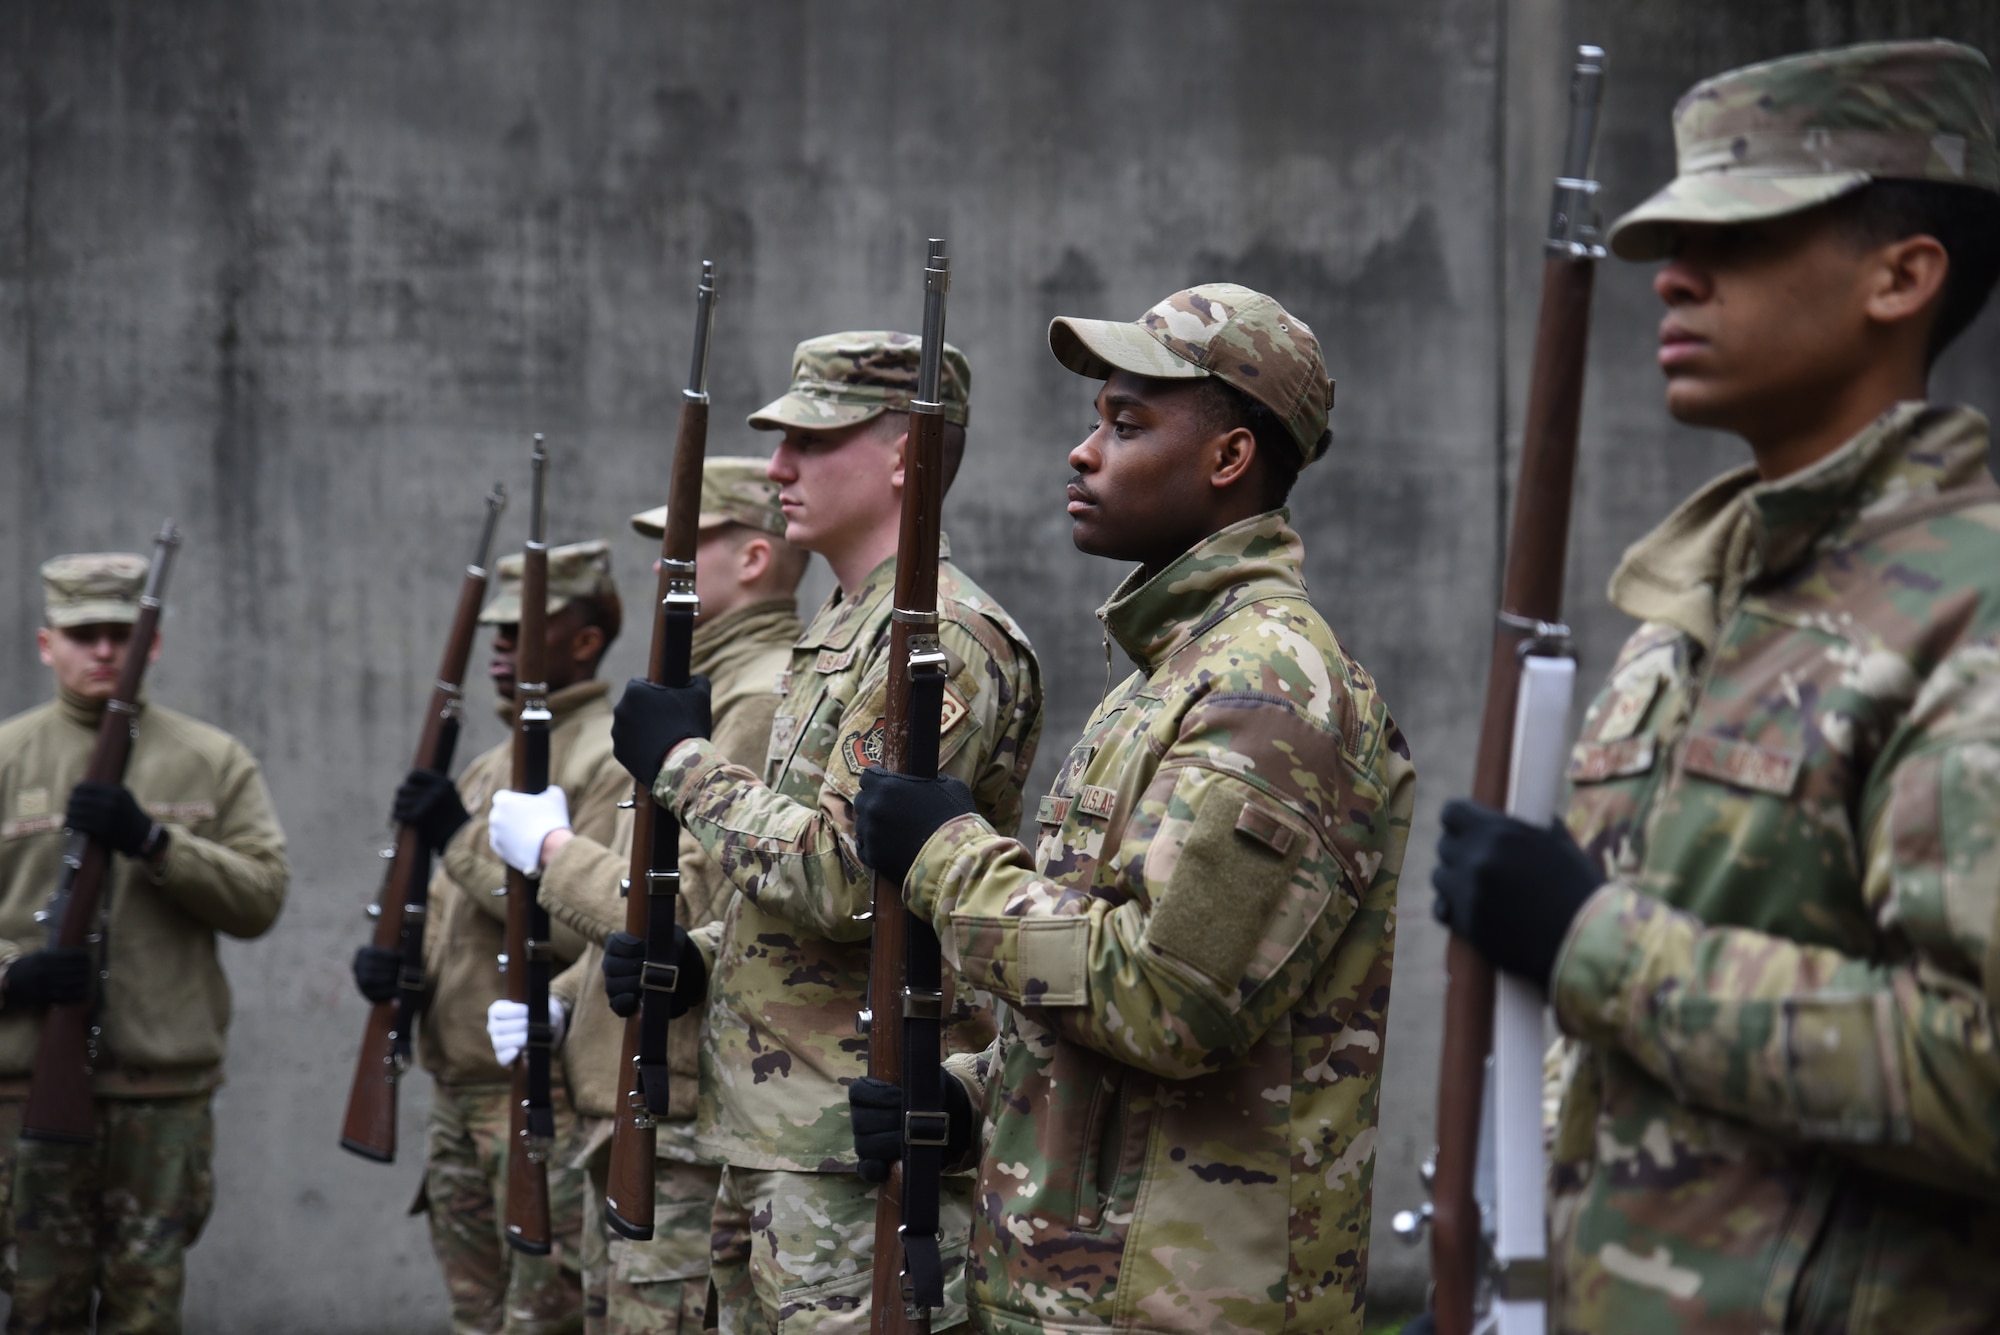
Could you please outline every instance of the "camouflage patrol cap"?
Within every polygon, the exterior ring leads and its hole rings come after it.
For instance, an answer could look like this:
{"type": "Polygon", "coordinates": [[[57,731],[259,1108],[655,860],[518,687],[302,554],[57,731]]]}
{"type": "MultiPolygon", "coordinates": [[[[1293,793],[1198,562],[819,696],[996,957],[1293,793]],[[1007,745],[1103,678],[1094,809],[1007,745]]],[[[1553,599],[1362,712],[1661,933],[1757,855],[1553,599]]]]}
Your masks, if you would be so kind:
{"type": "MultiPolygon", "coordinates": [[[[794,353],[789,391],[748,417],[749,426],[762,430],[843,428],[871,420],[887,410],[907,411],[917,389],[921,339],[915,335],[890,331],[852,331],[822,336],[799,343],[794,353]]],[[[940,398],[945,419],[962,427],[968,423],[970,371],[965,356],[947,341],[940,369],[940,398]]]]}
{"type": "MultiPolygon", "coordinates": [[[[783,538],[787,525],[778,501],[779,487],[764,475],[768,462],[765,458],[742,456],[715,456],[704,460],[698,530],[707,530],[729,524],[738,524],[783,538]]],[[[659,539],[663,533],[669,507],[663,505],[631,516],[632,527],[642,535],[659,539]]]]}
{"type": "MultiPolygon", "coordinates": [[[[579,596],[616,596],[616,586],[611,573],[608,543],[598,539],[552,548],[548,554],[548,585],[547,614],[553,616],[579,596]]],[[[494,567],[499,586],[497,596],[480,613],[481,624],[518,624],[522,616],[521,585],[523,573],[523,553],[516,551],[503,556],[494,567]]]]}
{"type": "Polygon", "coordinates": [[[1269,296],[1235,284],[1201,284],[1171,295],[1132,323],[1064,317],[1054,318],[1047,332],[1051,348],[1060,364],[1082,376],[1104,379],[1116,368],[1149,378],[1192,379],[1213,376],[1238,389],[1271,410],[1285,426],[1307,464],[1321,451],[1334,392],[1312,329],[1269,296]]]}
{"type": "Polygon", "coordinates": [[[1674,112],[1678,175],[1667,186],[1619,219],[1609,231],[1609,246],[1624,259],[1654,260],[1668,253],[1674,224],[1744,222],[1784,216],[1831,201],[1877,179],[1934,181],[2000,191],[2000,156],[1996,156],[1993,75],[1985,56],[1970,46],[1936,40],[1863,44],[1798,55],[1735,69],[1697,84],[1682,97],[1674,112]]]}
{"type": "Polygon", "coordinates": [[[45,625],[54,629],[105,623],[136,623],[140,599],[151,564],[146,557],[130,553],[87,553],[56,556],[40,567],[45,596],[45,625]]]}

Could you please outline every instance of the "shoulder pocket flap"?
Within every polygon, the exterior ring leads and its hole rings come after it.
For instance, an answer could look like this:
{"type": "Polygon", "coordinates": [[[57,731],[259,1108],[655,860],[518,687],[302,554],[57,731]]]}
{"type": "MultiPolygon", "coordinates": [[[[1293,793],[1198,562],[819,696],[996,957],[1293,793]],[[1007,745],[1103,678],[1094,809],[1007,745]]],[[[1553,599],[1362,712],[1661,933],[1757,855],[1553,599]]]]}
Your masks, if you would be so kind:
{"type": "Polygon", "coordinates": [[[1020,991],[1025,1006],[1081,1006],[1087,1001],[1086,970],[1090,923],[1088,917],[1059,916],[1022,918],[1019,929],[1019,956],[1022,981],[1020,991]]]}
{"type": "Polygon", "coordinates": [[[1235,823],[1235,831],[1263,845],[1282,858],[1288,854],[1299,836],[1295,828],[1272,813],[1246,800],[1235,823]]]}
{"type": "Polygon", "coordinates": [[[1782,797],[1790,794],[1802,767],[1803,757],[1801,752],[1765,747],[1735,739],[1710,736],[1694,736],[1687,741],[1684,762],[1686,772],[1726,782],[1735,786],[1782,797]]]}
{"type": "Polygon", "coordinates": [[[1567,769],[1567,778],[1573,783],[1592,783],[1646,772],[1652,768],[1655,758],[1655,738],[1649,735],[1627,738],[1612,742],[1578,743],[1572,750],[1567,769]]]}

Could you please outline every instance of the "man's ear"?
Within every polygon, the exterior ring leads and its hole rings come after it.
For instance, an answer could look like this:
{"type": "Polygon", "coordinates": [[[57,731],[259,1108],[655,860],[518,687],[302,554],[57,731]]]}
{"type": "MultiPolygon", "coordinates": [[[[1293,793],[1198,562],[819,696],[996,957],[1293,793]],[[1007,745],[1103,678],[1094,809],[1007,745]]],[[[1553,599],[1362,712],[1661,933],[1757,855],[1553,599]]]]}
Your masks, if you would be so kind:
{"type": "Polygon", "coordinates": [[[1247,474],[1256,459],[1257,442],[1254,433],[1246,427],[1237,427],[1218,437],[1211,447],[1210,486],[1218,490],[1233,486],[1247,474]]]}
{"type": "Polygon", "coordinates": [[[53,633],[48,627],[37,628],[36,637],[40,662],[45,666],[53,666],[53,659],[50,647],[53,633]]]}
{"type": "Polygon", "coordinates": [[[760,535],[746,540],[738,550],[736,578],[739,584],[747,586],[759,583],[771,570],[774,558],[772,543],[768,537],[760,535]]]}
{"type": "Polygon", "coordinates": [[[568,648],[569,655],[575,661],[581,663],[593,662],[603,653],[606,643],[603,629],[595,624],[586,624],[572,634],[568,648]]]}
{"type": "Polygon", "coordinates": [[[1876,251],[1877,262],[1865,308],[1870,319],[1888,325],[1919,317],[1940,297],[1949,272],[1949,254],[1937,239],[1920,233],[1884,245],[1876,251]]]}

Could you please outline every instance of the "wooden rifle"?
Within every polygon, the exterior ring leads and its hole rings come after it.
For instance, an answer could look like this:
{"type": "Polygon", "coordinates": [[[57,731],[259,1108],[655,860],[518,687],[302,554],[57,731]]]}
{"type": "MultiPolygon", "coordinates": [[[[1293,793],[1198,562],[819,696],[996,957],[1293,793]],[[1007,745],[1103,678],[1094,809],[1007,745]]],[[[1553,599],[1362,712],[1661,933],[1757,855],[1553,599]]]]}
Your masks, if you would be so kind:
{"type": "MultiPolygon", "coordinates": [[[[97,988],[86,1000],[47,1007],[19,1134],[34,1140],[88,1144],[96,1139],[92,1079],[100,1031],[96,1022],[97,988]]],[[[169,518],[156,536],[152,561],[114,694],[106,704],[84,780],[106,784],[122,784],[137,731],[138,700],[157,633],[171,565],[182,538],[169,518]]],[[[108,908],[111,848],[66,830],[62,877],[45,917],[50,948],[71,949],[103,946],[99,918],[108,908]]],[[[99,980],[108,961],[98,961],[99,980]]]]}
{"type": "MultiPolygon", "coordinates": [[[[1532,712],[1522,710],[1523,684],[1556,686],[1552,676],[1527,669],[1531,659],[1558,655],[1567,645],[1561,605],[1595,265],[1604,253],[1596,227],[1596,182],[1590,178],[1605,52],[1581,46],[1572,76],[1566,156],[1554,192],[1522,454],[1471,794],[1478,804],[1528,813],[1533,804],[1552,805],[1553,786],[1546,755],[1516,755],[1517,724],[1532,712]]],[[[1511,1045],[1527,1041],[1533,1053],[1506,1053],[1512,1068],[1532,1060],[1532,1165],[1520,1164],[1520,1146],[1496,1146],[1496,1166],[1503,1179],[1494,1214],[1503,1227],[1491,1254],[1476,1191],[1487,1056],[1495,1033],[1495,973],[1470,944],[1454,936],[1448,944],[1445,1024],[1438,1099],[1438,1145],[1432,1207],[1433,1310],[1439,1335],[1471,1335],[1483,1288],[1503,1326],[1538,1329],[1548,1274],[1539,1228],[1522,1229],[1514,1205],[1531,1203],[1539,1224],[1542,1195],[1539,1107],[1541,998],[1537,990],[1509,988],[1503,1032],[1511,1045]],[[1520,1010],[1532,1007],[1532,1039],[1520,1010]]],[[[1495,1124],[1520,1130],[1518,1069],[1496,1079],[1496,1090],[1511,1093],[1495,1124]]],[[[1566,717],[1549,741],[1545,692],[1535,749],[1561,745],[1566,717]]]]}
{"type": "MultiPolygon", "coordinates": [[[[345,1149],[374,1161],[393,1162],[397,1147],[397,1084],[409,1063],[424,992],[424,948],[432,851],[414,825],[400,824],[392,847],[381,850],[388,863],[381,892],[367,912],[375,921],[372,943],[377,949],[395,949],[402,958],[397,997],[370,1007],[339,1142],[345,1149]]],[[[477,628],[477,618],[488,584],[487,564],[497,522],[506,502],[504,489],[497,483],[486,499],[487,511],[473,559],[465,568],[456,608],[426,710],[412,767],[448,774],[459,734],[462,705],[461,685],[477,628]]]]}
{"type": "MultiPolygon", "coordinates": [[[[553,952],[548,911],[537,902],[539,876],[507,868],[506,952],[500,963],[506,975],[508,999],[527,1007],[528,1037],[512,1068],[505,1237],[516,1250],[532,1255],[548,1255],[552,1246],[547,1168],[555,1133],[551,1073],[553,1033],[549,1020],[549,988],[553,952]]],[[[548,548],[545,535],[547,458],[542,435],[533,436],[529,534],[524,550],[516,656],[516,697],[519,707],[512,748],[511,790],[531,795],[548,788],[551,713],[547,697],[548,548]]]]}
{"type": "MultiPolygon", "coordinates": [[[[668,1010],[678,983],[674,949],[679,873],[679,826],[672,813],[654,801],[650,788],[634,783],[634,822],[624,930],[645,940],[640,1009],[625,1020],[620,1067],[627,1094],[614,1126],[606,1199],[606,1222],[621,1235],[636,1240],[649,1240],[654,1232],[655,1119],[669,1115],[668,1010]]],[[[671,468],[647,681],[666,686],[685,686],[691,677],[692,635],[700,604],[695,591],[695,563],[709,408],[706,380],[715,295],[713,262],[703,261],[697,296],[697,326],[689,381],[683,395],[671,468]]]]}
{"type": "MultiPolygon", "coordinates": [[[[944,1302],[939,1223],[942,1159],[947,1136],[940,1058],[944,1004],[940,945],[931,925],[905,909],[901,885],[877,875],[873,887],[873,933],[868,1005],[859,1022],[868,1039],[868,1075],[900,1086],[905,1100],[903,1156],[877,1194],[871,1328],[880,1335],[928,1335],[932,1310],[944,1302]]],[[[933,779],[938,773],[943,696],[949,669],[939,636],[938,594],[945,423],[940,391],[949,272],[943,239],[932,238],[925,273],[925,307],[916,398],[910,405],[889,653],[883,763],[890,771],[933,779]]]]}

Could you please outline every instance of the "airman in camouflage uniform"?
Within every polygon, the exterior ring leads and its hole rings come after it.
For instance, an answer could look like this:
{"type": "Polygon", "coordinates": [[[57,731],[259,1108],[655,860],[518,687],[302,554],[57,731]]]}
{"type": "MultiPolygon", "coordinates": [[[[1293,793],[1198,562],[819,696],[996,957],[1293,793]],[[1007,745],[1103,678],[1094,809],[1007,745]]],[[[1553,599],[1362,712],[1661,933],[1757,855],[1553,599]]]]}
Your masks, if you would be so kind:
{"type": "Polygon", "coordinates": [[[0,723],[0,1154],[0,1187],[7,1209],[6,1274],[13,1301],[9,1331],[50,1332],[86,1329],[95,1297],[95,1329],[107,1332],[178,1332],[185,1253],[201,1234],[213,1198],[211,1095],[220,1084],[231,991],[217,957],[217,933],[251,939],[267,931],[280,912],[288,877],[284,840],[256,762],[236,739],[174,711],[144,702],[122,786],[82,781],[127,648],[149,562],[133,554],[59,556],[42,567],[47,605],[40,652],[57,679],[57,700],[0,723]],[[16,1141],[46,1005],[84,1000],[98,966],[103,970],[96,1022],[102,1028],[92,1083],[97,1121],[94,1145],[16,1141]],[[99,966],[88,951],[48,948],[37,916],[60,879],[66,826],[114,849],[99,966]]]}
{"type": "MultiPolygon", "coordinates": [[[[726,1166],[715,1212],[713,1269],[722,1331],[867,1331],[875,1188],[857,1176],[844,1084],[865,1074],[865,1042],[854,1029],[868,981],[872,879],[853,851],[851,805],[862,771],[880,760],[900,485],[897,481],[920,344],[907,333],[859,332],[820,337],[798,345],[789,392],[750,417],[751,426],[785,432],[771,463],[793,543],[826,556],[839,584],[791,652],[762,773],[730,762],[713,742],[685,732],[665,749],[652,791],[703,847],[735,891],[721,923],[692,935],[708,976],[698,1124],[701,1150],[726,1166]]],[[[1009,616],[947,558],[939,572],[940,636],[951,663],[940,764],[969,783],[981,810],[1000,826],[1014,828],[1038,733],[1041,701],[1038,667],[1025,637],[1009,616]]],[[[969,1215],[969,1179],[946,1184],[944,1241],[952,1280],[938,1330],[963,1319],[959,1267],[969,1215]]],[[[948,981],[947,1044],[956,1051],[982,1051],[994,1033],[986,1000],[948,981]]],[[[949,345],[942,359],[948,483],[967,422],[969,366],[949,345]]],[[[620,757],[626,756],[627,708],[650,699],[636,682],[619,706],[620,757]]]]}
{"type": "Polygon", "coordinates": [[[924,841],[902,884],[912,911],[932,921],[961,977],[1006,1002],[1006,1028],[992,1051],[948,1063],[993,1124],[980,1171],[967,1284],[976,1328],[1011,1335],[1044,1330],[1361,1331],[1379,1086],[1391,976],[1396,892],[1415,787],[1409,750],[1368,674],[1344,649],[1305,593],[1302,544],[1282,504],[1298,469],[1327,448],[1331,386],[1313,333],[1267,295],[1215,283],[1171,295],[1132,324],[1058,318],[1049,341],[1066,368],[1105,381],[1097,430],[1072,452],[1071,512],[1080,549],[1142,563],[1098,614],[1138,669],[1101,702],[1038,809],[1033,851],[976,814],[933,825],[918,817],[914,781],[870,778],[858,817],[864,855],[876,859],[883,835],[924,841]]]}
{"type": "MultiPolygon", "coordinates": [[[[583,1304],[579,1271],[585,1174],[552,1160],[549,1173],[553,1250],[542,1258],[519,1253],[506,1243],[503,1231],[511,1072],[496,1061],[486,1031],[488,1005],[505,994],[506,981],[496,962],[504,949],[506,868],[490,848],[487,808],[511,777],[511,738],[472,760],[455,784],[429,771],[414,771],[397,796],[397,817],[415,823],[442,852],[431,883],[425,944],[427,993],[418,1034],[419,1059],[435,1079],[426,1172],[417,1208],[426,1211],[452,1306],[454,1335],[533,1335],[581,1329],[583,1304]]],[[[611,839],[616,805],[629,792],[629,781],[610,754],[608,687],[593,677],[603,650],[618,632],[621,616],[605,543],[590,540],[549,551],[550,783],[564,793],[575,829],[601,840],[611,839]]],[[[514,651],[521,610],[522,556],[513,552],[495,564],[499,590],[479,620],[496,628],[492,668],[497,714],[511,728],[516,718],[514,651]]],[[[392,989],[399,956],[364,946],[356,956],[357,977],[373,967],[377,984],[392,989]]],[[[555,956],[566,964],[583,953],[585,942],[558,922],[551,927],[555,956]]],[[[573,1133],[568,1099],[559,1088],[555,1095],[559,1144],[573,1133]]]]}
{"type": "Polygon", "coordinates": [[[1991,71],[1970,48],[1932,41],[1851,47],[1750,66],[1696,85],[1675,111],[1681,176],[1615,225],[1610,244],[1626,259],[1669,258],[1655,285],[1670,307],[1661,356],[1675,416],[1744,434],[1758,463],[1712,481],[1627,552],[1610,585],[1611,602],[1640,621],[1591,707],[1570,760],[1572,849],[1550,830],[1503,830],[1511,856],[1482,857],[1476,845],[1502,818],[1470,807],[1439,882],[1444,916],[1495,957],[1478,911],[1512,878],[1507,918],[1534,918],[1549,899],[1565,904],[1541,973],[1563,1033],[1550,1182],[1553,1329],[1565,1331],[1990,1331],[2000,1304],[2000,1063],[1993,1018],[2000,883],[2000,494],[1988,472],[1988,424],[1971,410],[1921,402],[1927,362],[1976,310],[1991,282],[1997,191],[1991,71]],[[1825,255],[1868,281],[1820,284],[1860,310],[1795,332],[1800,342],[1865,327],[1876,356],[1843,376],[1900,375],[1897,391],[1844,405],[1861,420],[1759,415],[1750,390],[1727,400],[1711,387],[1789,388],[1786,346],[1744,342],[1740,321],[1766,304],[1819,300],[1777,279],[1825,255]],[[1940,208],[1942,242],[1907,216],[1876,229],[1868,192],[1903,186],[1900,208],[1940,208]],[[1820,431],[1817,448],[1781,454],[1772,422],[1820,431]],[[1952,239],[1951,216],[1984,219],[1970,244],[1952,239]]]}
{"type": "MultiPolygon", "coordinates": [[[[708,1287],[710,1221],[721,1170],[699,1154],[694,1133],[701,1015],[698,1010],[672,1022],[669,1033],[672,1112],[656,1122],[655,1232],[650,1242],[633,1241],[608,1229],[603,1216],[613,1119],[624,1106],[630,1076],[620,1066],[624,1022],[609,1009],[599,977],[606,938],[621,934],[626,916],[620,887],[629,870],[633,813],[620,809],[609,847],[557,825],[528,830],[521,842],[542,849],[540,899],[553,916],[591,943],[550,989],[572,1018],[560,1052],[577,1117],[577,1166],[589,1170],[593,1189],[585,1195],[586,1335],[672,1335],[699,1331],[708,1287]]],[[[784,542],[785,522],[763,458],[717,456],[704,462],[696,573],[701,609],[694,636],[692,668],[712,682],[713,741],[720,754],[741,765],[760,765],[766,753],[779,681],[801,629],[794,594],[810,556],[784,542]]],[[[710,856],[691,836],[682,836],[678,922],[695,930],[719,920],[730,891],[710,856]]],[[[496,1000],[488,1014],[510,1013],[513,1048],[525,1034],[525,1005],[496,1000]]],[[[632,517],[637,532],[658,540],[666,520],[665,506],[632,517]]],[[[496,827],[507,817],[497,810],[490,817],[496,827]]]]}

